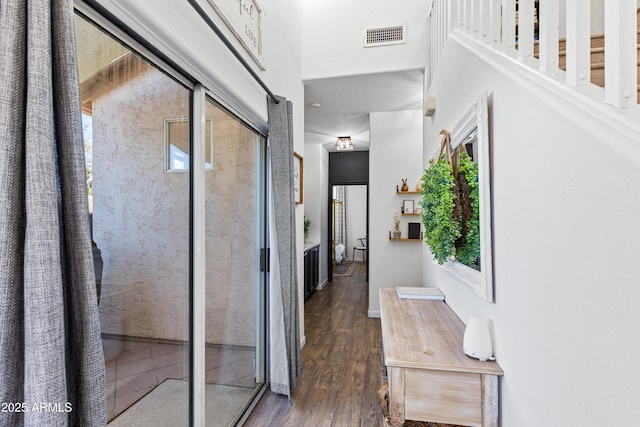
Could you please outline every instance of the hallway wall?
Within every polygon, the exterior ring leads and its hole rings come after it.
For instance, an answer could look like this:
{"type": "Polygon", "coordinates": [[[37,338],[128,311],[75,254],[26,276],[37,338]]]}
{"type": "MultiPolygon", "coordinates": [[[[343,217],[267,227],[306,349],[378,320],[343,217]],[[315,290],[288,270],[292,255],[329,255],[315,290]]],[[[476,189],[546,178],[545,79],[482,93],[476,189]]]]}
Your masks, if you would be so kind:
{"type": "MultiPolygon", "coordinates": [[[[419,199],[419,194],[409,196],[396,194],[396,185],[402,185],[401,178],[406,178],[411,189],[415,189],[416,183],[422,175],[422,151],[422,110],[409,110],[396,112],[370,113],[371,144],[370,148],[369,191],[370,222],[369,237],[369,317],[379,317],[379,289],[384,287],[407,286],[421,286],[423,268],[421,242],[389,241],[389,233],[393,228],[393,217],[395,212],[400,213],[400,208],[404,199],[419,199]]],[[[403,237],[407,237],[409,221],[419,221],[419,217],[402,217],[400,227],[403,237]]]]}
{"type": "Polygon", "coordinates": [[[637,217],[640,207],[640,130],[637,123],[621,120],[607,109],[595,109],[561,87],[545,87],[510,60],[498,61],[493,56],[479,57],[476,43],[471,50],[462,35],[446,48],[429,94],[437,98],[437,110],[433,118],[425,118],[424,154],[433,153],[440,140],[438,130],[451,128],[484,90],[489,92],[490,135],[492,156],[492,187],[495,305],[483,301],[445,273],[441,267],[433,263],[426,245],[423,250],[424,285],[442,288],[447,302],[465,323],[470,316],[485,316],[493,320],[497,361],[506,372],[500,383],[501,424],[505,426],[534,427],[545,425],[635,425],[639,415],[637,402],[640,391],[640,367],[637,362],[640,340],[628,331],[640,322],[640,290],[636,265],[640,256],[640,223],[637,217]]]}
{"type": "MultiPolygon", "coordinates": [[[[367,193],[367,187],[364,185],[345,185],[346,199],[346,223],[347,227],[346,258],[353,261],[352,257],[353,253],[353,247],[362,245],[358,239],[366,237],[367,193]]],[[[359,262],[362,260],[362,252],[355,251],[355,260],[359,262]]]]}
{"type": "Polygon", "coordinates": [[[328,239],[328,216],[329,214],[327,206],[328,194],[328,172],[329,156],[327,151],[319,144],[305,146],[305,151],[306,155],[304,161],[304,213],[311,222],[308,242],[320,243],[320,275],[319,282],[321,286],[328,281],[327,253],[330,243],[328,239]]]}

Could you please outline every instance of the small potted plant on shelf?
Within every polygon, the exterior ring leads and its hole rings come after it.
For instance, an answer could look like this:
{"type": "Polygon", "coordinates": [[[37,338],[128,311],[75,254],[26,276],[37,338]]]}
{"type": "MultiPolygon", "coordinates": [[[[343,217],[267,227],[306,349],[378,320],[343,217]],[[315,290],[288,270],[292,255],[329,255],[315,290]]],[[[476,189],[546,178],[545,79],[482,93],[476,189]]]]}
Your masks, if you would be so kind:
{"type": "Polygon", "coordinates": [[[309,235],[310,225],[310,219],[308,219],[305,215],[303,225],[304,223],[304,241],[307,241],[309,235]]]}
{"type": "Polygon", "coordinates": [[[401,233],[399,228],[400,222],[400,216],[397,211],[396,213],[395,211],[394,218],[394,229],[392,233],[392,238],[397,239],[401,238],[401,233]]]}

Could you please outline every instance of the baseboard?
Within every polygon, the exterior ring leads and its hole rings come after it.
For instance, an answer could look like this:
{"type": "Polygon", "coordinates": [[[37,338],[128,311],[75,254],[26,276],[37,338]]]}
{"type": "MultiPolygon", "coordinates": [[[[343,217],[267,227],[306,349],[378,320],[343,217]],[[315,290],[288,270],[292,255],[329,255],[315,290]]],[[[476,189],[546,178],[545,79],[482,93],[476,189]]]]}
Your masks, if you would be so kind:
{"type": "Polygon", "coordinates": [[[300,343],[300,347],[301,349],[305,346],[306,342],[306,336],[303,336],[300,343]]]}
{"type": "Polygon", "coordinates": [[[317,288],[314,289],[318,290],[322,290],[328,283],[328,279],[325,279],[322,283],[315,287],[317,288]]]}
{"type": "Polygon", "coordinates": [[[375,311],[373,310],[369,310],[368,313],[368,317],[371,318],[379,318],[381,317],[380,312],[379,310],[375,311]]]}

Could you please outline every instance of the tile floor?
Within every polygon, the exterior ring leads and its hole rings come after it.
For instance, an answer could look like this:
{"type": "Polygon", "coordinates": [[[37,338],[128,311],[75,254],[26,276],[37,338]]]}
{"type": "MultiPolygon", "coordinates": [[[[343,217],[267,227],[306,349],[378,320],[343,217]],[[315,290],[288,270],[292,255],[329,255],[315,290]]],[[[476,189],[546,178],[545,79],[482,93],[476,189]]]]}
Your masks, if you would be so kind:
{"type": "MultiPolygon", "coordinates": [[[[181,343],[162,343],[110,338],[104,337],[103,342],[107,382],[107,416],[110,421],[152,390],[166,379],[184,379],[188,377],[188,347],[181,343]]],[[[228,385],[252,389],[256,387],[254,376],[254,350],[249,348],[224,347],[209,345],[206,349],[206,383],[228,385]]]]}

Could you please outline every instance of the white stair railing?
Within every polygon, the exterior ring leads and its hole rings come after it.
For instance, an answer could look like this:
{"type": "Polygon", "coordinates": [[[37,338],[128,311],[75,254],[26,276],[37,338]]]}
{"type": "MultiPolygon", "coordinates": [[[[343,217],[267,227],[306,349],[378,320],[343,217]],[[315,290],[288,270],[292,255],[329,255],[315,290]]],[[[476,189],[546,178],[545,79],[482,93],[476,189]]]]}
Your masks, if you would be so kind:
{"type": "MultiPolygon", "coordinates": [[[[526,66],[557,79],[578,90],[590,84],[591,63],[591,32],[590,28],[591,0],[566,0],[566,22],[560,22],[560,0],[433,0],[430,16],[431,22],[431,59],[427,81],[430,85],[446,46],[449,33],[455,30],[460,31],[519,61],[526,66]],[[566,72],[561,71],[559,65],[559,35],[561,27],[566,34],[566,72]],[[534,56],[535,37],[539,38],[539,59],[534,56]],[[538,31],[535,31],[534,12],[537,6],[538,31]]],[[[605,67],[604,102],[617,108],[637,108],[638,87],[637,78],[638,57],[637,52],[637,0],[604,0],[605,44],[605,67]]]]}
{"type": "Polygon", "coordinates": [[[566,7],[567,18],[566,27],[566,81],[572,86],[587,86],[590,82],[591,69],[590,62],[590,18],[591,0],[566,0],[566,7]]]}
{"type": "Polygon", "coordinates": [[[638,65],[637,46],[637,23],[636,0],[608,0],[605,4],[605,42],[606,46],[605,53],[605,102],[618,108],[632,107],[637,105],[637,69],[638,65]]]}
{"type": "Polygon", "coordinates": [[[540,8],[539,13],[539,21],[546,23],[540,26],[539,33],[539,68],[541,72],[554,76],[558,74],[559,68],[559,0],[546,0],[540,8]]]}
{"type": "Polygon", "coordinates": [[[519,0],[518,15],[517,23],[518,43],[517,55],[518,59],[524,63],[533,65],[535,63],[534,58],[534,0],[519,0]]]}

